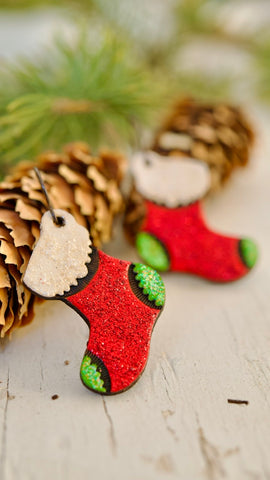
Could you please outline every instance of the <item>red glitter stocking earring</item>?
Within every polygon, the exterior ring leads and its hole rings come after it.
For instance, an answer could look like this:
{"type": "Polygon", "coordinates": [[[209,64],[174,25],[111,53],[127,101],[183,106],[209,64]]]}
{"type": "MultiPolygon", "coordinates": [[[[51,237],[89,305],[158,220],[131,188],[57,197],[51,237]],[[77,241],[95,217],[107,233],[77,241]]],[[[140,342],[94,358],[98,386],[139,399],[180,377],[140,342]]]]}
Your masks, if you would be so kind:
{"type": "Polygon", "coordinates": [[[65,211],[52,209],[40,174],[36,171],[47,199],[50,210],[42,216],[40,237],[34,249],[24,276],[24,284],[35,294],[47,299],[60,299],[77,311],[90,328],[89,338],[80,369],[81,380],[87,388],[102,394],[114,394],[125,390],[137,381],[145,367],[149,352],[152,329],[163,308],[165,299],[165,288],[159,274],[147,266],[119,260],[109,256],[92,246],[87,230],[76,222],[73,216],[65,211]]]}
{"type": "Polygon", "coordinates": [[[140,224],[135,233],[137,249],[143,260],[153,267],[161,271],[167,270],[191,273],[218,282],[228,282],[236,280],[246,275],[255,264],[257,259],[257,246],[252,240],[221,235],[208,228],[201,210],[201,200],[210,187],[210,173],[207,165],[199,160],[178,155],[164,156],[152,151],[139,153],[135,157],[133,163],[133,172],[137,197],[141,195],[144,214],[140,224]]]}

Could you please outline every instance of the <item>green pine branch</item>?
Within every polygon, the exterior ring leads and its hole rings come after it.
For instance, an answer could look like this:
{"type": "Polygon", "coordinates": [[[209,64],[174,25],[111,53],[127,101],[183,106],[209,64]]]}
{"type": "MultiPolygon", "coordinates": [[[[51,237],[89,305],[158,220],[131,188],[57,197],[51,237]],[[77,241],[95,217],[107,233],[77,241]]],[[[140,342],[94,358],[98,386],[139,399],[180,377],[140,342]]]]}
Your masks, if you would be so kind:
{"type": "Polygon", "coordinates": [[[132,141],[134,133],[134,124],[144,125],[148,122],[153,112],[160,102],[161,89],[155,83],[147,71],[139,66],[134,66],[134,58],[130,59],[122,44],[110,36],[103,41],[100,46],[90,45],[86,35],[81,33],[73,46],[59,38],[46,55],[34,61],[23,60],[14,66],[8,64],[0,73],[1,82],[0,91],[0,146],[1,158],[7,163],[11,163],[29,154],[33,155],[43,148],[57,148],[66,142],[79,139],[89,141],[94,148],[102,143],[123,145],[124,141],[132,141]]]}

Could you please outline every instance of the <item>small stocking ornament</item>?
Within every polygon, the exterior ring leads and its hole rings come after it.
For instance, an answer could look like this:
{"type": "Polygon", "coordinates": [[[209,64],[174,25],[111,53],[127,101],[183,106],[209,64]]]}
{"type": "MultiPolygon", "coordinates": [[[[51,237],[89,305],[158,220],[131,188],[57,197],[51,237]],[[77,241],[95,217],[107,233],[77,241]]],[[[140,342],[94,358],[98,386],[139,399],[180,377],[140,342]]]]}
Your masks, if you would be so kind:
{"type": "Polygon", "coordinates": [[[145,265],[131,263],[113,258],[92,246],[87,230],[76,222],[73,216],[62,210],[54,210],[55,222],[49,210],[42,216],[40,237],[34,249],[24,276],[24,283],[34,294],[47,299],[60,299],[76,311],[86,322],[90,330],[87,346],[81,365],[80,373],[82,381],[87,388],[102,394],[114,394],[125,390],[137,381],[145,367],[149,352],[152,329],[163,308],[165,299],[165,288],[159,274],[145,265]]]}
{"type": "Polygon", "coordinates": [[[149,265],[161,271],[174,271],[191,273],[216,282],[230,282],[245,276],[255,264],[257,257],[257,247],[251,239],[230,237],[218,234],[208,228],[202,213],[201,200],[209,190],[211,181],[208,165],[199,160],[181,155],[176,153],[169,156],[161,155],[153,151],[149,151],[136,154],[133,160],[133,168],[135,191],[141,198],[143,211],[140,222],[135,233],[135,240],[138,251],[143,260],[149,265]]]}

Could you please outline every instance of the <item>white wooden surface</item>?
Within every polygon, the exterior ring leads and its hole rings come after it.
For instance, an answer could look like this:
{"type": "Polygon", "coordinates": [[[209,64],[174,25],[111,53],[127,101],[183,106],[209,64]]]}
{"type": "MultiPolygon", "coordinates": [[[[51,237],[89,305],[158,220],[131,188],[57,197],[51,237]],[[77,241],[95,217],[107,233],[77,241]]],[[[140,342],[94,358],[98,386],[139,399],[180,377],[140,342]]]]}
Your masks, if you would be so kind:
{"type": "MultiPolygon", "coordinates": [[[[118,396],[104,397],[91,393],[82,386],[79,377],[79,369],[87,338],[87,329],[83,321],[67,306],[59,302],[46,302],[39,308],[34,323],[16,333],[11,342],[6,342],[0,346],[0,480],[94,479],[107,480],[161,480],[165,479],[194,480],[244,479],[261,480],[270,478],[270,306],[270,187],[270,111],[246,105],[253,116],[259,135],[252,163],[248,169],[238,172],[224,190],[206,201],[205,210],[210,224],[220,231],[254,237],[259,243],[261,255],[257,268],[248,276],[237,283],[226,285],[216,285],[194,277],[177,274],[164,275],[167,291],[167,305],[154,330],[150,358],[144,375],[132,389],[118,396]],[[249,400],[249,405],[240,406],[226,403],[228,398],[249,400]],[[50,399],[53,394],[60,396],[57,400],[50,399]]],[[[127,245],[119,229],[115,239],[105,250],[109,253],[125,259],[137,260],[135,251],[127,245]]]]}

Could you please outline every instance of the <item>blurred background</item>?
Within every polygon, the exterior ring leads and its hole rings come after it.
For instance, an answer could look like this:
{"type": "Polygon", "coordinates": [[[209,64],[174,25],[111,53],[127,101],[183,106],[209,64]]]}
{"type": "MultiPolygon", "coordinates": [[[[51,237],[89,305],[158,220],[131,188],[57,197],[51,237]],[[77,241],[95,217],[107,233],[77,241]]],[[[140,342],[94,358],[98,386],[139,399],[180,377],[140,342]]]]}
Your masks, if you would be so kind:
{"type": "Polygon", "coordinates": [[[2,175],[18,160],[35,155],[43,149],[56,148],[73,140],[87,140],[95,150],[102,145],[112,145],[122,149],[132,149],[145,142],[145,131],[155,128],[163,111],[177,96],[191,96],[208,101],[230,101],[246,105],[258,104],[267,109],[270,102],[270,6],[269,0],[151,0],[113,0],[62,0],[0,0],[0,146],[2,175]]]}

